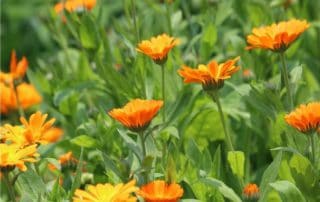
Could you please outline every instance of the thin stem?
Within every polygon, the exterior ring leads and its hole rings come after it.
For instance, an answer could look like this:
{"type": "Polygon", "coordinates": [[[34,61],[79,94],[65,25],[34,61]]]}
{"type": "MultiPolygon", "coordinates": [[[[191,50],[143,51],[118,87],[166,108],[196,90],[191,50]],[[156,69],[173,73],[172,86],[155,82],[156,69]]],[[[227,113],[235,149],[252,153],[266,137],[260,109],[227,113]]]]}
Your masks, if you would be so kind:
{"type": "Polygon", "coordinates": [[[135,0],[131,0],[131,5],[132,11],[133,21],[135,33],[137,42],[140,42],[140,37],[138,28],[137,23],[136,17],[136,13],[135,0]]]}
{"type": "Polygon", "coordinates": [[[310,134],[308,135],[309,141],[309,146],[311,147],[310,156],[312,162],[315,166],[315,159],[316,161],[315,154],[315,150],[316,152],[315,147],[315,142],[313,136],[315,134],[310,134]]]}
{"type": "Polygon", "coordinates": [[[3,178],[8,190],[9,194],[10,197],[13,202],[17,202],[16,201],[14,190],[13,184],[10,181],[9,176],[9,172],[5,171],[4,173],[3,171],[3,178]]]}
{"type": "Polygon", "coordinates": [[[288,73],[287,66],[285,58],[285,53],[283,52],[280,53],[280,57],[282,64],[282,72],[286,88],[290,106],[289,110],[292,110],[293,108],[293,99],[291,90],[290,86],[288,73]]]}
{"type": "Polygon", "coordinates": [[[232,144],[231,138],[227,131],[226,125],[223,112],[222,109],[221,103],[220,103],[218,91],[215,91],[215,92],[211,94],[213,98],[213,99],[216,103],[218,108],[219,113],[221,122],[222,122],[224,133],[225,133],[226,141],[228,148],[230,151],[234,151],[234,148],[232,144]]]}
{"type": "Polygon", "coordinates": [[[168,27],[169,34],[172,35],[172,29],[171,18],[171,14],[169,2],[166,0],[166,4],[165,2],[166,6],[166,15],[168,27]]]}
{"type": "Polygon", "coordinates": [[[145,142],[144,133],[142,132],[139,133],[140,138],[140,142],[142,149],[142,153],[143,157],[142,155],[142,162],[143,160],[144,159],[146,155],[146,151],[145,142]]]}
{"type": "Polygon", "coordinates": [[[163,108],[162,110],[163,116],[162,115],[163,124],[166,120],[166,102],[165,87],[165,69],[164,64],[161,65],[162,77],[162,92],[163,108]]]}
{"type": "Polygon", "coordinates": [[[25,114],[20,101],[19,95],[18,94],[17,85],[14,81],[14,92],[16,96],[16,99],[18,110],[20,117],[25,117],[25,114]]]}

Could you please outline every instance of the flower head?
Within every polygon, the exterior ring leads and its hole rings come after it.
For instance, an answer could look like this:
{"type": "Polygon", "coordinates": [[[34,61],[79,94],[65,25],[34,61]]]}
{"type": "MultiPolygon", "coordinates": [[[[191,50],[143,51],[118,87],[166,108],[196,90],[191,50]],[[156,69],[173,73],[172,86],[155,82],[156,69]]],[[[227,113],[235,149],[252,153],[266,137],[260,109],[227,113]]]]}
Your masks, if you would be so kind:
{"type": "Polygon", "coordinates": [[[29,121],[29,122],[23,117],[20,118],[21,123],[24,125],[25,129],[24,135],[26,140],[29,144],[36,143],[45,144],[49,143],[47,138],[46,133],[52,129],[52,126],[55,121],[55,119],[53,118],[46,122],[47,114],[43,114],[39,111],[30,116],[29,121]]]}
{"type": "Polygon", "coordinates": [[[119,108],[113,109],[109,112],[109,115],[120,122],[126,127],[131,130],[137,132],[145,129],[150,123],[153,118],[157,113],[163,104],[163,101],[159,100],[147,100],[135,99],[126,104],[123,108],[119,108]]]}
{"type": "Polygon", "coordinates": [[[152,182],[151,182],[141,187],[137,194],[143,197],[146,202],[176,202],[181,198],[183,194],[183,190],[180,186],[180,185],[175,183],[169,184],[162,180],[157,180],[152,182]]]}
{"type": "Polygon", "coordinates": [[[309,27],[309,23],[305,20],[299,20],[293,19],[288,21],[283,21],[277,24],[272,24],[272,25],[259,28],[254,28],[251,34],[247,36],[247,42],[249,45],[245,48],[249,50],[256,48],[268,49],[274,51],[278,52],[282,52],[286,50],[300,35],[302,33],[309,27]]]}
{"type": "Polygon", "coordinates": [[[243,196],[246,198],[252,199],[256,199],[259,198],[259,189],[257,185],[255,184],[249,184],[245,186],[243,190],[243,196]]]}
{"type": "Polygon", "coordinates": [[[181,69],[178,70],[179,75],[183,77],[185,83],[199,83],[203,85],[204,90],[216,90],[222,87],[225,80],[230,78],[232,74],[233,74],[239,70],[240,68],[239,66],[235,66],[235,64],[239,59],[239,57],[234,58],[236,59],[229,60],[224,63],[218,64],[215,60],[211,61],[208,65],[199,64],[197,69],[194,69],[187,66],[183,65],[181,69]]]}
{"type": "Polygon", "coordinates": [[[76,190],[73,198],[73,202],[93,201],[100,202],[133,202],[137,201],[136,197],[130,195],[138,190],[138,188],[134,186],[136,182],[137,181],[133,180],[125,184],[120,183],[114,186],[108,183],[104,184],[97,184],[96,186],[90,185],[87,187],[87,191],[86,191],[79,189],[76,190]]]}
{"type": "Polygon", "coordinates": [[[18,167],[21,171],[25,171],[28,169],[27,168],[24,163],[27,162],[35,162],[37,161],[35,157],[40,156],[37,152],[37,146],[36,144],[28,146],[24,148],[22,148],[18,145],[12,144],[9,145],[1,142],[0,147],[0,152],[1,150],[0,157],[0,167],[1,171],[8,169],[13,169],[11,168],[18,167]]]}
{"type": "MultiPolygon", "coordinates": [[[[74,170],[76,169],[76,165],[77,165],[79,161],[74,157],[72,151],[70,151],[64,154],[59,157],[59,164],[60,164],[62,169],[66,168],[70,168],[74,170]]],[[[51,164],[48,165],[48,166],[50,170],[55,170],[57,169],[55,165],[51,164]]]]}
{"type": "Polygon", "coordinates": [[[315,132],[315,131],[319,129],[320,125],[320,102],[313,102],[306,105],[301,105],[293,111],[284,117],[287,123],[301,132],[306,134],[315,132]]]}
{"type": "Polygon", "coordinates": [[[177,39],[173,37],[171,37],[166,34],[162,34],[155,37],[153,37],[149,40],[144,40],[140,43],[138,45],[137,51],[138,51],[148,56],[154,60],[155,62],[160,64],[164,62],[165,62],[168,53],[172,48],[180,43],[181,42],[177,39]]]}
{"type": "Polygon", "coordinates": [[[56,4],[54,7],[55,12],[57,13],[61,13],[63,10],[64,9],[68,11],[68,12],[72,12],[80,10],[84,10],[85,9],[90,10],[94,8],[96,4],[96,0],[66,0],[65,2],[61,2],[56,4]]]}

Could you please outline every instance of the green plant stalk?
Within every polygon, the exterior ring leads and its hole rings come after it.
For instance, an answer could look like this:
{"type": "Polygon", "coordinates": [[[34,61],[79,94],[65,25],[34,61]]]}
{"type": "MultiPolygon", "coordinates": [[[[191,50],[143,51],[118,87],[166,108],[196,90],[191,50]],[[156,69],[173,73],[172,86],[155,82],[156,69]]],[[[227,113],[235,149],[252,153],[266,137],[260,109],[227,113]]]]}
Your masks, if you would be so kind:
{"type": "Polygon", "coordinates": [[[225,132],[226,141],[228,148],[229,151],[234,151],[234,148],[232,144],[231,138],[228,132],[227,131],[226,125],[223,112],[222,109],[222,108],[219,98],[218,90],[214,91],[216,92],[211,93],[211,95],[213,99],[214,102],[216,102],[220,117],[221,122],[223,126],[224,134],[225,132]]]}
{"type": "Polygon", "coordinates": [[[309,143],[309,147],[311,147],[310,156],[311,159],[310,160],[312,161],[313,165],[317,166],[315,165],[316,161],[315,155],[316,147],[315,149],[316,145],[315,147],[314,135],[316,135],[316,131],[315,133],[311,134],[308,135],[309,143]]]}
{"type": "Polygon", "coordinates": [[[16,200],[14,190],[13,184],[10,181],[9,176],[9,172],[5,171],[3,173],[3,179],[7,187],[7,189],[9,193],[9,195],[12,201],[15,202],[16,202],[16,200]]]}
{"type": "Polygon", "coordinates": [[[169,2],[166,0],[165,5],[166,3],[166,15],[168,27],[168,30],[171,37],[172,34],[172,29],[171,18],[171,14],[169,2]]]}
{"type": "Polygon", "coordinates": [[[284,52],[280,52],[280,57],[282,64],[282,72],[285,84],[287,90],[287,94],[290,106],[289,110],[292,110],[293,108],[293,99],[291,90],[289,80],[288,71],[286,62],[285,58],[285,54],[284,52]]]}
{"type": "Polygon", "coordinates": [[[137,24],[136,15],[136,13],[135,0],[131,0],[131,6],[132,12],[133,22],[136,38],[137,42],[140,42],[140,36],[137,24]]]}
{"type": "Polygon", "coordinates": [[[25,117],[25,114],[21,104],[17,89],[17,85],[14,81],[14,92],[16,96],[16,100],[18,108],[18,110],[20,117],[25,117]]]}
{"type": "Polygon", "coordinates": [[[145,140],[144,133],[142,132],[139,133],[140,138],[140,142],[142,150],[142,162],[144,158],[145,158],[146,154],[145,140]]]}
{"type": "Polygon", "coordinates": [[[162,95],[163,105],[162,109],[163,108],[162,110],[163,116],[162,115],[163,124],[166,120],[166,101],[165,86],[165,69],[164,64],[161,65],[162,79],[162,95]]]}

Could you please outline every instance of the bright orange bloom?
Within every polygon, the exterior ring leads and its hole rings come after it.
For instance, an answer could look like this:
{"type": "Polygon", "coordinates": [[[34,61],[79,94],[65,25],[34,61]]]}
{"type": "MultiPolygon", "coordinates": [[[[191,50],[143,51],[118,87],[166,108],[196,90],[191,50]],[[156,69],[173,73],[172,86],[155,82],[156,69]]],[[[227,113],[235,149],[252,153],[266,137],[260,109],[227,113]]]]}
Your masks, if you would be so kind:
{"type": "Polygon", "coordinates": [[[63,130],[61,128],[55,127],[53,127],[51,128],[45,132],[44,133],[42,136],[42,138],[43,140],[48,142],[49,143],[57,142],[61,137],[63,134],[63,130]]]}
{"type": "Polygon", "coordinates": [[[53,118],[46,122],[45,121],[48,115],[47,114],[43,114],[39,111],[30,116],[29,121],[29,122],[23,117],[20,118],[21,123],[24,125],[25,129],[24,135],[26,140],[29,144],[37,143],[44,144],[49,144],[48,139],[45,139],[46,136],[44,136],[52,127],[52,126],[55,121],[55,119],[53,118]]]}
{"type": "Polygon", "coordinates": [[[256,48],[268,49],[274,51],[278,52],[282,52],[286,50],[299,36],[302,33],[309,27],[309,23],[305,20],[299,20],[293,19],[288,21],[283,21],[277,24],[272,24],[272,25],[259,28],[254,28],[251,34],[247,36],[247,43],[250,45],[245,48],[248,50],[256,48]]]}
{"type": "Polygon", "coordinates": [[[156,63],[160,63],[166,60],[168,52],[175,46],[179,44],[180,43],[179,39],[174,38],[167,35],[168,34],[163,34],[155,37],[153,37],[149,40],[143,40],[140,44],[139,42],[138,47],[136,50],[148,56],[153,59],[156,63]]]}
{"type": "MultiPolygon", "coordinates": [[[[78,162],[78,160],[74,157],[72,152],[70,151],[68,152],[64,154],[59,157],[59,165],[60,163],[61,167],[65,167],[64,166],[70,167],[70,166],[75,168],[78,162]]],[[[48,164],[49,169],[51,170],[55,170],[57,169],[55,165],[51,164],[48,164]]]]}
{"type": "Polygon", "coordinates": [[[213,60],[207,65],[200,64],[197,69],[194,69],[190,67],[183,65],[181,69],[178,70],[179,75],[183,77],[185,83],[200,83],[202,84],[204,89],[207,90],[215,90],[220,88],[223,86],[224,80],[228,79],[232,76],[231,75],[238,71],[240,68],[239,66],[235,66],[235,64],[239,59],[241,57],[236,57],[235,59],[229,60],[224,63],[219,64],[215,61],[213,60]]]}
{"type": "Polygon", "coordinates": [[[259,196],[259,189],[257,185],[255,184],[249,184],[245,186],[243,190],[243,194],[245,198],[258,198],[259,196]]]}
{"type": "Polygon", "coordinates": [[[157,180],[152,182],[151,182],[141,187],[137,194],[143,197],[146,202],[176,202],[181,198],[183,194],[183,190],[180,186],[180,185],[175,183],[169,184],[162,180],[157,180]]]}
{"type": "Polygon", "coordinates": [[[56,4],[54,7],[55,12],[58,13],[62,12],[63,10],[64,9],[70,12],[73,12],[79,10],[83,10],[85,9],[90,10],[94,8],[96,4],[96,0],[66,0],[65,2],[61,2],[56,4]]]}
{"type": "Polygon", "coordinates": [[[73,202],[135,202],[137,201],[136,197],[132,196],[132,193],[136,192],[139,189],[135,186],[136,180],[132,180],[126,184],[121,183],[114,186],[108,183],[104,184],[97,184],[96,186],[90,185],[87,187],[87,191],[86,191],[79,189],[76,190],[73,198],[73,202]]]}
{"type": "Polygon", "coordinates": [[[131,130],[137,132],[145,129],[150,123],[153,118],[157,113],[162,106],[163,105],[163,101],[159,100],[147,100],[135,99],[126,104],[123,108],[119,108],[113,109],[109,112],[109,115],[120,122],[126,127],[131,130]]]}
{"type": "Polygon", "coordinates": [[[319,129],[320,125],[320,102],[313,102],[306,105],[301,105],[289,114],[285,116],[285,119],[287,123],[301,132],[304,133],[309,134],[307,133],[312,133],[319,129]]]}
{"type": "Polygon", "coordinates": [[[0,157],[0,169],[2,170],[14,168],[15,166],[19,168],[22,172],[27,170],[27,168],[24,163],[27,162],[34,162],[38,161],[34,158],[40,155],[37,152],[37,145],[35,144],[24,148],[20,148],[19,145],[11,144],[10,145],[4,144],[0,144],[0,152],[1,150],[0,157]]]}

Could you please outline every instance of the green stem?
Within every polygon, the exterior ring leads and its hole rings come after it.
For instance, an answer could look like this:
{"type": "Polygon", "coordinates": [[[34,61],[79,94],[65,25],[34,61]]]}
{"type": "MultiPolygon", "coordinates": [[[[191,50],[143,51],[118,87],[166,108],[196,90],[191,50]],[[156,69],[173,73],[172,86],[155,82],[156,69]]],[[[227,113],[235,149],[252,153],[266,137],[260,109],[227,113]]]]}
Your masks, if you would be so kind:
{"type": "Polygon", "coordinates": [[[316,161],[315,154],[315,150],[316,152],[315,147],[315,143],[313,135],[315,134],[310,134],[308,135],[309,141],[309,147],[311,147],[310,156],[312,162],[315,166],[315,159],[316,161]]]}
{"type": "Polygon", "coordinates": [[[163,107],[162,111],[163,115],[162,118],[164,124],[166,120],[166,102],[165,87],[165,69],[164,65],[165,64],[161,65],[162,77],[162,93],[163,107]]]}
{"type": "Polygon", "coordinates": [[[170,36],[172,35],[172,31],[171,18],[171,14],[169,2],[166,0],[165,5],[166,3],[166,15],[168,27],[169,32],[170,36]]]}
{"type": "Polygon", "coordinates": [[[16,99],[18,110],[20,117],[25,117],[25,114],[20,101],[19,95],[18,94],[17,85],[14,81],[14,92],[16,96],[16,99]]]}
{"type": "Polygon", "coordinates": [[[136,13],[135,0],[131,0],[132,15],[133,19],[134,28],[137,42],[140,42],[140,37],[138,28],[137,23],[136,17],[136,13]]]}
{"type": "Polygon", "coordinates": [[[9,176],[9,172],[5,171],[3,173],[3,179],[7,187],[7,189],[9,193],[9,195],[11,199],[11,201],[16,202],[16,200],[14,190],[13,184],[10,181],[9,176]]]}
{"type": "Polygon", "coordinates": [[[145,140],[144,133],[142,132],[139,133],[140,138],[140,142],[142,149],[142,162],[144,158],[145,158],[146,154],[145,140]]]}
{"type": "Polygon", "coordinates": [[[291,90],[289,80],[288,71],[286,62],[285,58],[285,54],[284,52],[280,52],[280,57],[282,64],[282,72],[285,84],[287,90],[287,94],[290,106],[289,110],[292,110],[293,108],[293,99],[291,90]]]}
{"type": "Polygon", "coordinates": [[[221,122],[222,122],[223,128],[225,134],[227,146],[228,146],[228,150],[233,151],[234,151],[234,148],[232,144],[231,138],[227,131],[226,125],[223,112],[222,109],[221,103],[220,103],[218,91],[216,91],[211,94],[213,99],[216,103],[218,108],[219,113],[221,122]]]}

